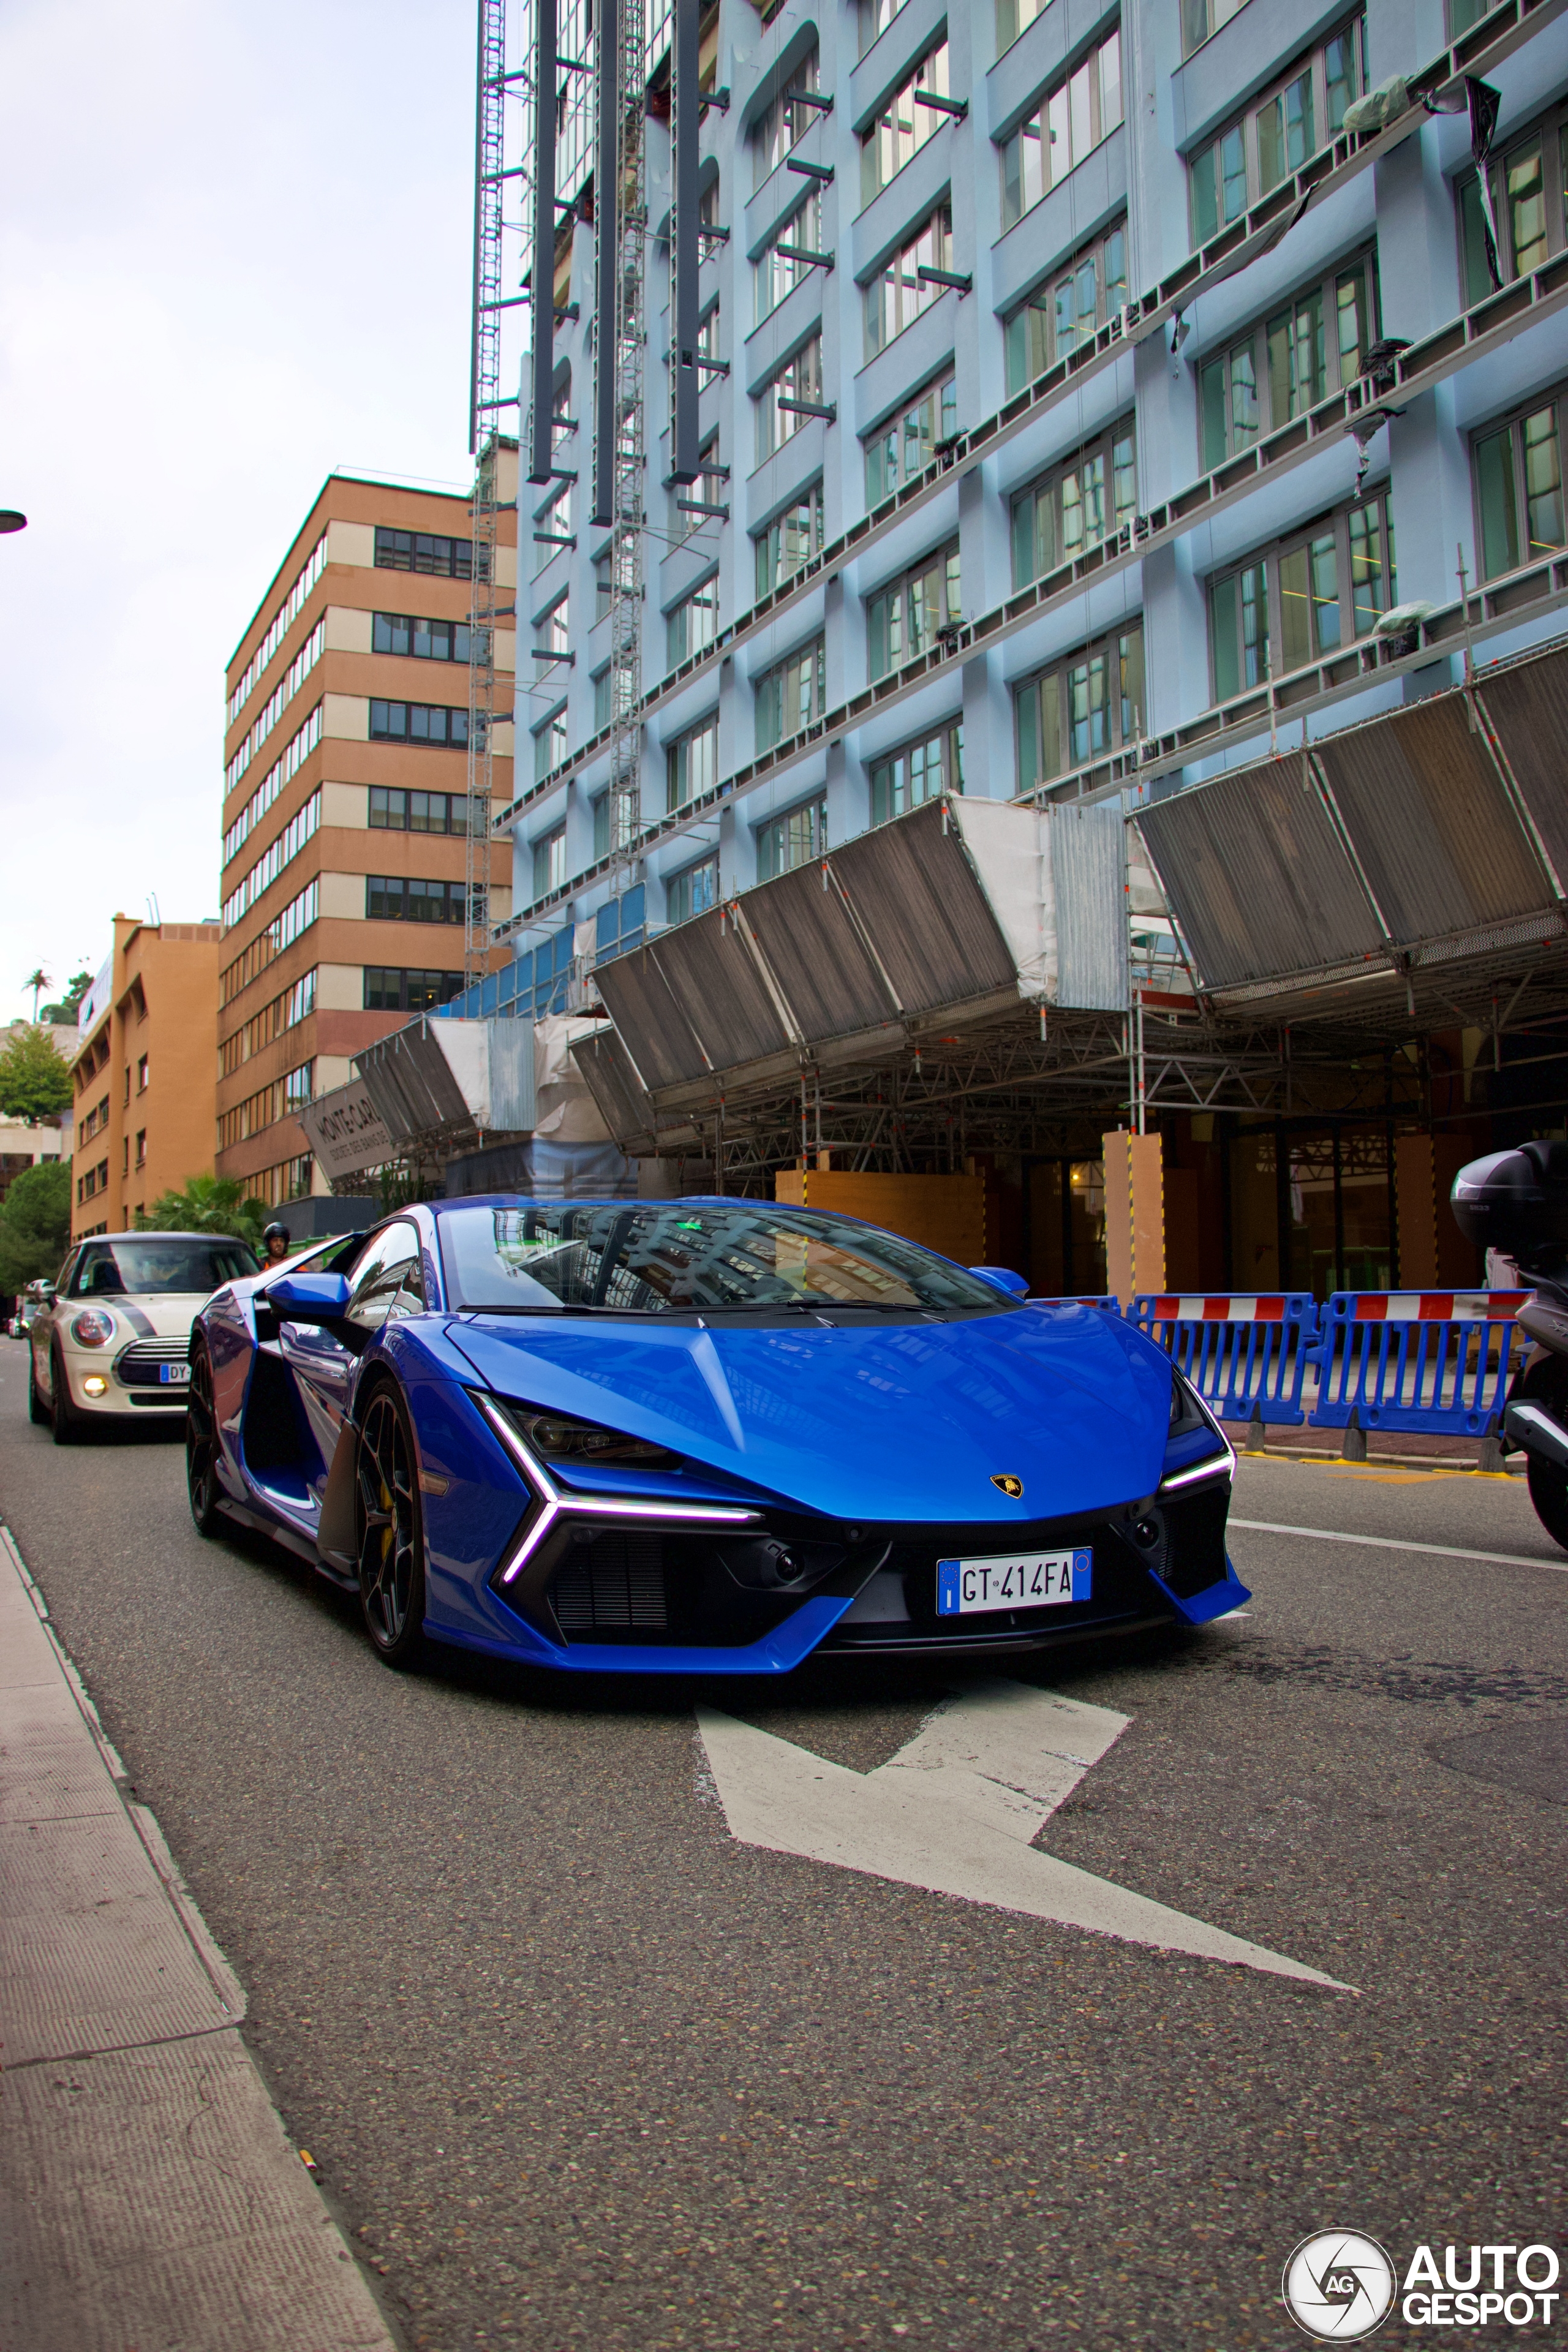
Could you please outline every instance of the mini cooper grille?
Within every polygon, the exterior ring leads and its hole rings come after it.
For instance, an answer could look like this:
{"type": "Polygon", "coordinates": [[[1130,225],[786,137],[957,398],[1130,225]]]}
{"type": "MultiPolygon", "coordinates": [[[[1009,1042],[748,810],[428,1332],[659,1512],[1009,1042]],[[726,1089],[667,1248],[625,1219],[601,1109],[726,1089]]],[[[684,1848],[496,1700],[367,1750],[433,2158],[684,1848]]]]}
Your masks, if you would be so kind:
{"type": "Polygon", "coordinates": [[[188,1341],[184,1338],[140,1339],[121,1352],[114,1366],[116,1379],[124,1386],[159,1385],[160,1369],[163,1364],[184,1363],[188,1351],[188,1341]]]}
{"type": "Polygon", "coordinates": [[[553,1580],[552,1598],[558,1622],[568,1638],[604,1632],[665,1631],[668,1618],[662,1538],[657,1534],[615,1533],[600,1534],[575,1552],[553,1580]]]}

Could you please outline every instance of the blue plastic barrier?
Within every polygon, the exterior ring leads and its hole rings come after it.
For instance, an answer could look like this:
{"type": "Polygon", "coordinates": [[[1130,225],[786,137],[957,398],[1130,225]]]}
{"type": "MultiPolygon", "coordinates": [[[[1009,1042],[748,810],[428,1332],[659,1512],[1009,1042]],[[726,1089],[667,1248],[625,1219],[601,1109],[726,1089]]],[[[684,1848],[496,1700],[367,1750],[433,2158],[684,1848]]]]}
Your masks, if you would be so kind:
{"type": "Polygon", "coordinates": [[[1309,1294],[1263,1294],[1256,1295],[1142,1295],[1132,1300],[1131,1321],[1164,1349],[1217,1415],[1224,1420],[1295,1425],[1305,1420],[1301,1399],[1306,1369],[1319,1328],[1319,1307],[1309,1294]]]}
{"type": "Polygon", "coordinates": [[[1483,1438],[1497,1432],[1508,1391],[1514,1318],[1530,1292],[1335,1294],[1324,1304],[1319,1334],[1306,1352],[1318,1372],[1318,1399],[1310,1418],[1312,1426],[1460,1433],[1483,1438]]]}

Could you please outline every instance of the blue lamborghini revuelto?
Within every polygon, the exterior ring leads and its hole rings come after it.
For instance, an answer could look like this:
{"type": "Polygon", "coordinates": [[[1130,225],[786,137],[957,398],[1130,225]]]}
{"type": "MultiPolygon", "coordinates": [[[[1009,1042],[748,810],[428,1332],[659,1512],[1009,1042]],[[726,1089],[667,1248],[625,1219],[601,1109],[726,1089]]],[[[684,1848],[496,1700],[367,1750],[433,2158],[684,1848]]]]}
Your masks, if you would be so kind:
{"type": "Polygon", "coordinates": [[[430,1640],[563,1670],[778,1675],[816,1653],[1013,1654],[1067,1638],[1218,1617],[1247,1598],[1225,1556],[1233,1453],[1208,1410],[1163,1352],[1120,1317],[1088,1304],[1024,1301],[1016,1276],[961,1265],[851,1218],[744,1199],[550,1202],[485,1197],[408,1207],[374,1230],[216,1292],[192,1330],[186,1472],[193,1516],[204,1535],[228,1522],[267,1531],[359,1598],[371,1640],[389,1664],[409,1664],[430,1640]]]}

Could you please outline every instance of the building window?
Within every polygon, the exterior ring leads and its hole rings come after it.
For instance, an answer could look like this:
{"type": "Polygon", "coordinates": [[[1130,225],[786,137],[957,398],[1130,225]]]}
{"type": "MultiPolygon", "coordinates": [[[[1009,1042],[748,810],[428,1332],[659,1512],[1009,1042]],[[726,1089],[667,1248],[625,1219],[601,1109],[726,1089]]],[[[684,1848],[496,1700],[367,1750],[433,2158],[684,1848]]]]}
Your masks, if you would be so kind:
{"type": "Polygon", "coordinates": [[[1482,576],[1489,581],[1565,546],[1563,467],[1563,395],[1559,395],[1476,437],[1471,446],[1482,576]]]}
{"type": "Polygon", "coordinates": [[[566,832],[563,823],[536,840],[532,845],[533,896],[536,900],[563,887],[566,880],[566,832]]]}
{"type": "Polygon", "coordinates": [[[469,628],[467,623],[407,616],[376,612],[373,621],[373,649],[375,653],[398,655],[409,657],[468,663],[469,656],[469,628]]]}
{"type": "Polygon", "coordinates": [[[145,1167],[147,1153],[147,1129],[137,1130],[135,1140],[135,1166],[139,1171],[145,1167]]]}
{"type": "Polygon", "coordinates": [[[297,576],[283,604],[276,612],[260,644],[257,646],[229,697],[226,709],[226,725],[231,725],[265,672],[288,631],[325,570],[328,536],[323,532],[303,568],[297,576]]]}
{"type": "Polygon", "coordinates": [[[374,530],[374,567],[465,580],[471,579],[473,568],[472,541],[378,527],[374,530]]]}
{"type": "Polygon", "coordinates": [[[756,837],[758,879],[765,882],[820,857],[827,847],[826,798],[817,797],[758,827],[756,837]]]}
{"type": "Polygon", "coordinates": [[[668,661],[670,668],[713,646],[717,638],[720,589],[717,572],[690,592],[668,615],[668,661]]]}
{"type": "Polygon", "coordinates": [[[934,460],[940,447],[957,435],[955,379],[950,375],[931,386],[866,440],[867,502],[872,508],[924,470],[934,460]]]}
{"type": "Polygon", "coordinates": [[[821,550],[825,542],[825,506],[823,483],[818,479],[771,521],[756,539],[756,593],[760,599],[785,583],[821,550]]]}
{"type": "Polygon", "coordinates": [[[920,59],[904,83],[891,94],[861,140],[861,199],[863,206],[889,184],[920,150],[951,119],[947,109],[925,103],[929,97],[946,98],[949,94],[948,45],[945,37],[920,59]]]}
{"type": "Polygon", "coordinates": [[[954,723],[873,761],[870,770],[871,824],[879,825],[946,792],[963,793],[963,725],[954,723]]]}
{"type": "Polygon", "coordinates": [[[1070,76],[1051,89],[1011,135],[1001,142],[1002,217],[1004,231],[1013,226],[1075,168],[1123,120],[1119,28],[1084,57],[1070,76]]]}
{"type": "Polygon", "coordinates": [[[1189,158],[1190,226],[1194,247],[1201,247],[1297,170],[1342,128],[1345,109],[1365,90],[1364,18],[1358,15],[1319,47],[1297,62],[1271,90],[1189,158]]]}
{"type": "Polygon", "coordinates": [[[538,648],[552,656],[571,652],[569,593],[563,593],[535,622],[534,634],[538,648]]]}
{"type": "Polygon", "coordinates": [[[1015,499],[1012,508],[1013,583],[1017,589],[1070,562],[1130,521],[1138,511],[1134,420],[1129,415],[1113,425],[1099,441],[1076,454],[1015,499]]]}
{"type": "Polygon", "coordinates": [[[1351,640],[1365,636],[1396,600],[1393,525],[1385,490],[1322,519],[1210,583],[1210,604],[1215,701],[1222,701],[1274,677],[1302,667],[1351,640]]]}
{"type": "Polygon", "coordinates": [[[1376,256],[1371,254],[1309,286],[1221,352],[1198,363],[1203,470],[1215,467],[1360,375],[1367,350],[1378,337],[1376,256]]]}
{"type": "Polygon", "coordinates": [[[764,388],[755,404],[757,415],[757,456],[759,464],[796,434],[824,404],[820,335],[813,335],[764,388]]]}
{"type": "Polygon", "coordinates": [[[905,4],[905,0],[861,0],[859,14],[859,39],[860,52],[863,56],[893,21],[905,4]]]}
{"type": "Polygon", "coordinates": [[[534,772],[536,781],[541,781],[569,757],[569,734],[566,706],[563,702],[537,730],[534,736],[534,772]]]}
{"type": "Polygon", "coordinates": [[[1005,319],[1004,331],[1007,392],[1016,394],[1074,350],[1123,308],[1129,299],[1126,222],[1124,218],[1079,251],[1005,319]]]}
{"type": "Polygon", "coordinates": [[[719,893],[719,858],[713,855],[669,877],[667,886],[666,907],[668,924],[674,926],[709,910],[717,903],[719,893]]]}
{"type": "MultiPolygon", "coordinates": [[[[220,974],[220,1005],[226,1006],[318,918],[320,908],[320,877],[311,880],[220,974]]],[[[129,1092],[129,1069],[125,1077],[129,1092]]]]}
{"type": "Polygon", "coordinates": [[[949,289],[929,273],[952,271],[951,208],[943,205],[919,229],[910,242],[893,253],[865,288],[866,351],[868,358],[874,356],[949,289]]]}
{"type": "Polygon", "coordinates": [[[372,740],[390,740],[447,747],[465,747],[468,740],[468,714],[466,709],[386,700],[372,697],[369,705],[369,733],[372,740]]]}
{"type": "Polygon", "coordinates": [[[961,611],[959,549],[955,543],[931,555],[867,601],[869,675],[876,680],[931,649],[942,631],[957,625],[961,611]]]}
{"type": "Polygon", "coordinates": [[[149,1056],[143,1054],[139,1059],[137,1065],[137,1093],[145,1091],[149,1084],[150,1077],[149,1056]]]}
{"type": "MultiPolygon", "coordinates": [[[[1558,106],[1513,140],[1488,167],[1499,241],[1498,268],[1504,282],[1531,271],[1563,250],[1568,222],[1568,107],[1558,106]]],[[[1493,292],[1477,174],[1468,171],[1458,184],[1462,275],[1466,308],[1493,292]]]]}
{"type": "Polygon", "coordinates": [[[669,744],[667,751],[667,810],[673,811],[712,791],[718,782],[719,741],[718,712],[669,744]]]}
{"type": "Polygon", "coordinates": [[[402,1011],[417,1014],[447,1003],[461,993],[464,983],[462,971],[376,967],[365,967],[363,974],[363,1008],[368,1011],[402,1011]]]}
{"type": "Polygon", "coordinates": [[[313,1090],[313,1059],[300,1066],[287,1074],[283,1081],[284,1106],[287,1113],[296,1113],[311,1100],[313,1090]]]}
{"type": "Polygon", "coordinates": [[[759,324],[819,265],[795,257],[801,253],[821,254],[824,241],[823,206],[819,191],[815,186],[805,201],[775,232],[755,262],[756,317],[759,324]]]}
{"type": "Polygon", "coordinates": [[[461,924],[464,918],[464,884],[460,881],[444,881],[419,877],[366,876],[366,919],[393,919],[461,924]]]}
{"type": "Polygon", "coordinates": [[[1049,0],[996,0],[996,35],[999,52],[1006,50],[1026,28],[1041,14],[1049,0]]]}
{"type": "Polygon", "coordinates": [[[674,499],[688,502],[684,507],[674,506],[671,516],[672,542],[678,543],[690,539],[695,533],[724,519],[721,516],[692,512],[694,505],[712,506],[722,501],[719,434],[716,430],[699,445],[699,479],[694,485],[674,485],[674,499]]]}
{"type": "Polygon", "coordinates": [[[1019,790],[1023,792],[1119,751],[1136,740],[1143,727],[1144,689],[1142,628],[1135,624],[1056,663],[1016,692],[1016,708],[1019,790]]]}
{"type": "Polygon", "coordinates": [[[818,58],[815,49],[800,65],[761,117],[752,134],[755,184],[758,188],[811,127],[819,110],[805,95],[818,90],[818,58]]]}
{"type": "MultiPolygon", "coordinates": [[[[468,795],[417,792],[398,788],[371,786],[369,793],[368,821],[370,828],[417,833],[463,835],[468,804],[468,795]]],[[[477,809],[475,831],[481,835],[485,829],[482,811],[477,809]]]]}
{"type": "Polygon", "coordinates": [[[541,572],[562,550],[557,542],[571,541],[571,507],[574,484],[562,482],[535,512],[533,522],[533,574],[541,572]]]}
{"type": "Polygon", "coordinates": [[[763,751],[823,718],[826,705],[825,639],[819,637],[760,678],[756,687],[756,740],[759,752],[763,751]]]}
{"type": "Polygon", "coordinates": [[[1184,57],[1188,56],[1233,17],[1245,0],[1182,0],[1181,17],[1184,57]]]}

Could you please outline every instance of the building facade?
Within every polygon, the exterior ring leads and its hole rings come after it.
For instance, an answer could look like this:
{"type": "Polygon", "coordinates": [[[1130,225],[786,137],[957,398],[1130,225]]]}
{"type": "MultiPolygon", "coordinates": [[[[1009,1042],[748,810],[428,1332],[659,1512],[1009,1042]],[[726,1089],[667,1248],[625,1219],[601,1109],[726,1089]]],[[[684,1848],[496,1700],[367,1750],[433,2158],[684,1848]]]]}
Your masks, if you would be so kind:
{"type": "MultiPolygon", "coordinates": [[[[219,982],[216,1167],[271,1203],[328,1188],[296,1117],[302,1105],[350,1077],[352,1055],[462,988],[468,806],[469,631],[473,537],[467,497],[334,475],[326,481],[239,644],[226,673],[222,869],[224,956],[219,982]]],[[[486,923],[510,916],[510,846],[491,840],[486,810],[479,863],[486,923]]],[[[513,795],[510,716],[493,741],[496,806],[513,795]]],[[[495,659],[501,707],[510,712],[516,632],[497,631],[495,659]]],[[[496,586],[504,593],[515,583],[515,516],[501,517],[496,586]]],[[[515,497],[515,447],[498,448],[498,497],[515,497]]]]}
{"type": "Polygon", "coordinates": [[[159,1196],[213,1169],[218,975],[223,929],[216,922],[152,925],[116,914],[112,950],[80,1007],[72,1076],[75,1087],[72,1236],[129,1229],[159,1196]]]}
{"type": "MultiPolygon", "coordinates": [[[[953,20],[939,0],[861,0],[826,11],[724,0],[704,17],[700,440],[707,472],[695,490],[671,479],[668,75],[658,39],[650,58],[647,579],[639,816],[633,839],[608,841],[607,533],[590,525],[594,232],[581,219],[558,248],[557,480],[523,488],[521,530],[533,646],[572,646],[570,667],[538,659],[519,700],[512,957],[484,1002],[521,1012],[564,1003],[577,974],[949,791],[998,799],[1120,795],[1129,812],[1458,686],[1481,667],[1561,635],[1564,581],[1551,566],[1567,541],[1560,435],[1568,381],[1559,261],[1568,239],[1568,26],[1560,13],[1474,0],[1379,0],[1301,13],[1289,0],[991,0],[953,20]],[[1445,650],[1388,635],[1406,613],[1458,612],[1445,650]],[[1466,74],[1496,98],[1491,150],[1478,171],[1466,74]],[[1420,345],[1424,371],[1373,408],[1391,357],[1420,345]],[[1395,76],[1431,97],[1363,103],[1395,76]]],[[[1464,1122],[1495,1055],[1467,1010],[1435,1045],[1433,1018],[1391,1021],[1373,1050],[1420,1065],[1421,1089],[1384,1087],[1378,1115],[1352,1135],[1337,1113],[1298,1143],[1278,1112],[1232,1108],[1166,1122],[1181,1193],[1191,1192],[1191,1275],[1239,1286],[1395,1278],[1396,1116],[1464,1122]]],[[[1018,1179],[1037,1234],[1073,1231],[1101,1181],[1064,1128],[1046,1175],[1018,1179]]],[[[1513,1092],[1562,1129],[1561,1070],[1513,1092]]],[[[559,194],[582,207],[591,152],[557,152],[559,194]]],[[[1087,1243],[1044,1270],[1052,1286],[1093,1286],[1087,1243]]]]}

